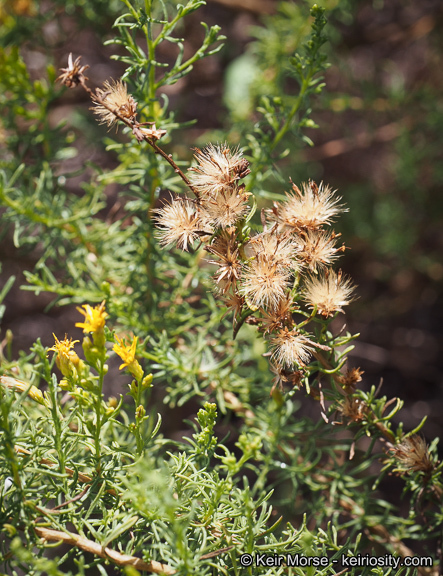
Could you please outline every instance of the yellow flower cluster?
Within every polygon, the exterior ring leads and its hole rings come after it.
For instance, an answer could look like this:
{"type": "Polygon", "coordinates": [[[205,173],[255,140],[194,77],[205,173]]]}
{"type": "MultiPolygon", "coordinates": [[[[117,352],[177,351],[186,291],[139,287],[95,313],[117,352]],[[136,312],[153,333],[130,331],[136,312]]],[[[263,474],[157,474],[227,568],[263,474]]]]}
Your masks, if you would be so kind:
{"type": "Polygon", "coordinates": [[[75,378],[78,374],[78,369],[82,366],[82,362],[77,353],[73,350],[75,343],[80,342],[77,340],[73,341],[72,338],[68,339],[66,334],[64,340],[60,340],[53,334],[55,341],[55,345],[48,349],[57,353],[56,363],[62,374],[67,378],[75,378]]]}
{"type": "Polygon", "coordinates": [[[113,350],[123,361],[119,368],[120,369],[127,368],[128,370],[137,381],[140,381],[143,377],[143,372],[142,368],[138,362],[135,357],[138,338],[134,337],[131,344],[126,344],[126,340],[116,337],[117,343],[113,346],[113,350]]]}

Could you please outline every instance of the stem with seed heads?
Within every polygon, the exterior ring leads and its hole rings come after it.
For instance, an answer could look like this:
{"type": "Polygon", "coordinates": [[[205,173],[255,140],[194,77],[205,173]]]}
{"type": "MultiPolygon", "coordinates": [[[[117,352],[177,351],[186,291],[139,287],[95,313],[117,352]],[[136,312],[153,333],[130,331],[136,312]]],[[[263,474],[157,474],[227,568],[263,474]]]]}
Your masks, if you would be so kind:
{"type": "MultiPolygon", "coordinates": [[[[154,140],[149,138],[147,135],[143,135],[143,140],[145,141],[154,149],[155,153],[163,157],[180,177],[197,198],[199,198],[199,192],[194,188],[189,180],[183,172],[173,160],[172,155],[168,154],[156,144],[154,140]]],[[[133,131],[137,127],[141,125],[137,122],[133,123],[121,115],[118,110],[108,104],[100,95],[93,92],[87,85],[83,75],[80,79],[80,84],[93,100],[106,108],[128,127],[133,131]]]]}

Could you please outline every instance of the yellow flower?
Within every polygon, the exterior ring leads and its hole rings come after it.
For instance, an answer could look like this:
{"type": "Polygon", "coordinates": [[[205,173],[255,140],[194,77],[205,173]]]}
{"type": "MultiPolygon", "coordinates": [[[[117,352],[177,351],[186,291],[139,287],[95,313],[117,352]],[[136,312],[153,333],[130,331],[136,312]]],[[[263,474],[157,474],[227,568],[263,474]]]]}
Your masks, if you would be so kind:
{"type": "Polygon", "coordinates": [[[120,339],[116,336],[117,343],[113,347],[113,351],[123,360],[123,364],[120,365],[119,369],[127,368],[130,373],[139,381],[143,376],[143,371],[139,363],[135,358],[136,349],[138,337],[134,337],[131,345],[126,344],[125,339],[120,339]]]}
{"type": "Polygon", "coordinates": [[[59,355],[70,356],[74,355],[78,357],[76,353],[71,351],[74,347],[75,343],[79,342],[79,340],[73,341],[71,337],[68,341],[67,335],[65,335],[65,340],[59,341],[57,337],[53,334],[55,341],[55,345],[47,350],[58,352],[56,353],[59,355]]]}
{"type": "Polygon", "coordinates": [[[72,377],[76,374],[81,362],[80,358],[73,350],[75,343],[80,342],[77,340],[72,342],[72,338],[68,339],[66,334],[64,340],[59,341],[57,337],[53,334],[55,341],[55,345],[48,349],[57,353],[56,364],[65,377],[72,377]]]}
{"type": "Polygon", "coordinates": [[[78,311],[85,316],[85,321],[74,324],[77,327],[83,328],[84,333],[93,333],[102,332],[104,328],[106,319],[108,315],[105,310],[105,300],[99,305],[98,305],[93,308],[88,304],[81,306],[86,310],[82,310],[81,308],[77,307],[78,311]]]}
{"type": "Polygon", "coordinates": [[[0,383],[8,388],[13,390],[17,390],[21,392],[28,392],[29,397],[41,404],[44,404],[44,398],[42,392],[37,388],[33,385],[31,385],[18,379],[6,376],[0,376],[0,383]]]}

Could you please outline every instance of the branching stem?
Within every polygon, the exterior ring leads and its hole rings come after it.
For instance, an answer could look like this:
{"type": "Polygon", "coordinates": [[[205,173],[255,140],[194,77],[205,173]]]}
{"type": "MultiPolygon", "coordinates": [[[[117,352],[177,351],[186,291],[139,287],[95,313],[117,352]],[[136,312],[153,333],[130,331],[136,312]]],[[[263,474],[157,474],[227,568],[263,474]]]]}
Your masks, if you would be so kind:
{"type": "Polygon", "coordinates": [[[140,136],[140,131],[136,129],[143,125],[137,122],[132,122],[120,114],[118,110],[113,106],[106,102],[106,99],[102,98],[98,93],[94,93],[88,86],[83,75],[80,79],[80,84],[93,100],[106,108],[113,114],[131,130],[137,138],[146,141],[153,149],[155,153],[163,157],[170,165],[176,174],[178,174],[183,181],[198,199],[199,197],[199,193],[192,185],[188,178],[174,161],[171,154],[167,154],[164,150],[157,145],[154,139],[146,135],[140,136]]]}

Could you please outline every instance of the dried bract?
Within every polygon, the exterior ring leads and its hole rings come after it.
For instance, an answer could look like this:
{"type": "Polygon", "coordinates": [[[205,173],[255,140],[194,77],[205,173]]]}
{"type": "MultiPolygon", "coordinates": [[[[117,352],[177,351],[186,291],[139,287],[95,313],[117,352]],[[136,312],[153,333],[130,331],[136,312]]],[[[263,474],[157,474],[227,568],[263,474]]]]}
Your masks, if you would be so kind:
{"type": "Polygon", "coordinates": [[[72,88],[89,79],[84,76],[84,72],[90,67],[88,65],[80,66],[81,56],[77,57],[73,63],[72,53],[70,53],[68,59],[68,67],[61,69],[62,74],[56,79],[69,88],[72,88]]]}

